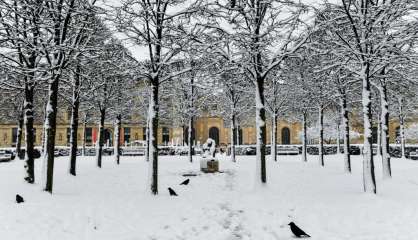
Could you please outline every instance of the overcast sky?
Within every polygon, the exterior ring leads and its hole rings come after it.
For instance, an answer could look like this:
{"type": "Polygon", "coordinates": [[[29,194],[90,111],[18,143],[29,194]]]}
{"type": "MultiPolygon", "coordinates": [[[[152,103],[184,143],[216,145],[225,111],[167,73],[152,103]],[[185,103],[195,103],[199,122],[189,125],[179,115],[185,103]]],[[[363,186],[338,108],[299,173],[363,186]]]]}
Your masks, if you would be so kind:
{"type": "MultiPolygon", "coordinates": [[[[123,40],[125,47],[129,49],[133,56],[133,57],[139,61],[141,61],[145,60],[149,58],[148,53],[148,48],[144,46],[140,46],[136,44],[134,44],[128,41],[126,41],[126,37],[123,34],[115,32],[114,35],[119,39],[123,40]]],[[[98,2],[99,6],[103,7],[109,10],[111,9],[111,6],[116,6],[120,5],[120,1],[118,0],[99,0],[98,2]]],[[[322,0],[301,0],[302,3],[309,4],[316,6],[317,6],[324,1],[322,0]]],[[[340,0],[327,0],[330,2],[335,2],[340,0]]]]}

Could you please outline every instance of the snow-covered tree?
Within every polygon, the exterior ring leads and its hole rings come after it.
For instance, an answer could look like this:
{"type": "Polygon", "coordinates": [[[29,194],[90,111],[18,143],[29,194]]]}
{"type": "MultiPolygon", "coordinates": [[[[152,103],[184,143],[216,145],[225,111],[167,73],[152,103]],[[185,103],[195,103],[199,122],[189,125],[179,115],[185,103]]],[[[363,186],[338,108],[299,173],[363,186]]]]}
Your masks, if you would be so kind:
{"type": "MultiPolygon", "coordinates": [[[[267,182],[265,151],[266,147],[266,120],[265,97],[265,85],[266,79],[269,73],[302,46],[308,38],[308,34],[303,34],[301,17],[307,8],[300,4],[295,4],[291,1],[281,2],[270,0],[257,0],[255,1],[240,1],[236,2],[226,1],[219,1],[210,6],[209,10],[212,15],[217,17],[215,19],[211,18],[207,26],[217,31],[221,31],[227,38],[233,40],[234,47],[238,49],[241,55],[238,62],[235,58],[234,63],[241,67],[249,80],[253,83],[255,92],[256,120],[256,155],[257,161],[256,178],[263,184],[267,182]]],[[[215,50],[222,55],[226,55],[221,49],[215,50]]]]}
{"type": "Polygon", "coordinates": [[[351,67],[351,72],[355,73],[357,78],[362,84],[363,125],[364,129],[364,158],[363,163],[364,191],[369,192],[376,193],[376,186],[372,148],[372,124],[371,83],[374,75],[381,72],[385,64],[381,63],[390,58],[400,51],[403,44],[398,44],[410,37],[410,32],[416,32],[416,24],[412,22],[407,22],[407,16],[411,14],[411,9],[416,2],[407,0],[405,1],[364,1],[360,0],[348,1],[341,0],[341,3],[334,4],[328,3],[326,5],[334,14],[329,14],[327,29],[329,34],[339,47],[332,50],[340,55],[346,55],[350,61],[347,65],[351,67]]]}
{"type": "Polygon", "coordinates": [[[159,117],[159,89],[161,84],[184,72],[190,71],[190,67],[178,72],[169,72],[163,71],[174,62],[179,61],[176,57],[193,41],[194,43],[196,34],[199,30],[195,28],[189,28],[191,20],[191,15],[201,10],[202,1],[195,1],[191,2],[183,1],[173,2],[168,0],[158,1],[150,1],[122,0],[119,5],[115,7],[115,15],[114,19],[115,28],[123,34],[134,44],[146,47],[148,51],[147,54],[148,68],[141,74],[149,81],[150,91],[149,111],[148,113],[149,135],[150,181],[150,189],[152,194],[158,194],[158,159],[157,136],[159,117]]]}

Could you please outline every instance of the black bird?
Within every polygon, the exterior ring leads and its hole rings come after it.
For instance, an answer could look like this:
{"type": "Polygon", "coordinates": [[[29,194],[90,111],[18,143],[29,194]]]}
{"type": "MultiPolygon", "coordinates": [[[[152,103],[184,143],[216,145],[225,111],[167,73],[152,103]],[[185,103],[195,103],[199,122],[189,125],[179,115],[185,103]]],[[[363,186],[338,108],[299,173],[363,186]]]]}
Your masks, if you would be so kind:
{"type": "Polygon", "coordinates": [[[291,222],[287,225],[290,225],[290,228],[292,232],[295,236],[299,238],[304,238],[309,237],[311,236],[307,234],[301,229],[293,222],[291,222]]]}
{"type": "Polygon", "coordinates": [[[22,197],[18,194],[16,194],[16,202],[19,203],[23,203],[24,201],[23,197],[22,197]]]}
{"type": "Polygon", "coordinates": [[[181,185],[188,185],[190,181],[190,179],[187,179],[180,184],[181,185]]]}
{"type": "Polygon", "coordinates": [[[170,194],[170,196],[178,196],[175,191],[171,188],[169,186],[168,190],[170,194]]]}

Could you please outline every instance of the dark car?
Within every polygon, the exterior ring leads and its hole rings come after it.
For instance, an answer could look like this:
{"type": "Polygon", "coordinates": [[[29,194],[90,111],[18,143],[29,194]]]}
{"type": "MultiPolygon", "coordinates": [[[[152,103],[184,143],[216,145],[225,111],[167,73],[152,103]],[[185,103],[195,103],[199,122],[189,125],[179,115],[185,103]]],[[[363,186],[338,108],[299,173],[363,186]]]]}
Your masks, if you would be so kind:
{"type": "MultiPolygon", "coordinates": [[[[37,149],[35,148],[33,151],[33,155],[34,159],[37,159],[41,157],[41,152],[37,149]]],[[[26,153],[25,149],[21,149],[19,153],[19,157],[20,159],[24,159],[25,157],[25,153],[26,153]]]]}
{"type": "Polygon", "coordinates": [[[247,155],[256,155],[256,148],[254,147],[246,147],[244,150],[244,154],[247,155]]]}

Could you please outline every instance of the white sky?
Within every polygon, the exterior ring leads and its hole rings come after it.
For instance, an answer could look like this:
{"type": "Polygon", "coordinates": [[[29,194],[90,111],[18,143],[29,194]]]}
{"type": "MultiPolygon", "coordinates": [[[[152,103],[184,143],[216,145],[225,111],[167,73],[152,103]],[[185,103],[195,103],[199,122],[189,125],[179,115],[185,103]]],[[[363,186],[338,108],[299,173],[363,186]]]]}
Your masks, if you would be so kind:
{"type": "MultiPolygon", "coordinates": [[[[126,48],[128,48],[130,52],[131,52],[133,57],[139,61],[142,61],[148,59],[148,48],[144,46],[140,46],[136,44],[129,42],[125,40],[126,38],[123,34],[114,32],[114,36],[117,38],[122,40],[126,48]]],[[[111,11],[111,7],[108,6],[115,6],[113,7],[120,5],[120,1],[118,0],[100,0],[96,3],[101,7],[103,7],[108,10],[111,11]]],[[[303,3],[312,5],[316,7],[321,3],[324,1],[322,0],[299,0],[303,3]]],[[[330,2],[336,2],[341,0],[327,0],[330,2]]],[[[175,9],[176,11],[181,9],[175,9]]]]}

